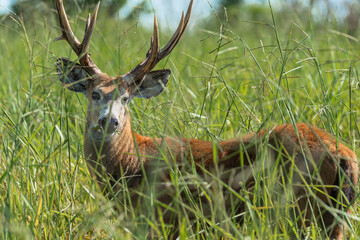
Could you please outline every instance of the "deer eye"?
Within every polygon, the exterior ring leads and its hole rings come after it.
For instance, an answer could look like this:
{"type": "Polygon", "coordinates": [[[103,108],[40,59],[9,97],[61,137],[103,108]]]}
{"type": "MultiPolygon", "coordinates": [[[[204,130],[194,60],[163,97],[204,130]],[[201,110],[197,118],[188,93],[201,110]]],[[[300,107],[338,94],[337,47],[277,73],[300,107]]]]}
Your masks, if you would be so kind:
{"type": "Polygon", "coordinates": [[[126,96],[124,96],[121,100],[123,104],[124,102],[124,104],[128,102],[129,98],[126,96]]]}
{"type": "Polygon", "coordinates": [[[97,101],[100,99],[100,94],[99,93],[94,91],[93,93],[92,91],[92,100],[97,101]]]}

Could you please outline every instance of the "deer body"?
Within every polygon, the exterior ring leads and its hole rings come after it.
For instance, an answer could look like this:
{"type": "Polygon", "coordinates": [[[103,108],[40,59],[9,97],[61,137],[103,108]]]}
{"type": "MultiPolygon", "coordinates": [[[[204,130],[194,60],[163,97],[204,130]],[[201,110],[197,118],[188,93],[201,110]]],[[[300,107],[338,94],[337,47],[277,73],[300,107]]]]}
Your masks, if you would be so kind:
{"type": "MultiPolygon", "coordinates": [[[[219,142],[217,147],[218,157],[217,161],[213,160],[214,142],[194,139],[174,138],[154,138],[138,135],[132,131],[130,120],[128,116],[127,123],[116,137],[103,145],[94,145],[91,137],[86,135],[84,146],[85,156],[89,163],[93,162],[90,168],[95,168],[99,161],[98,152],[102,146],[101,162],[100,168],[105,168],[106,174],[116,180],[127,178],[129,188],[136,188],[141,184],[142,176],[141,164],[149,174],[153,168],[159,166],[155,159],[159,159],[161,146],[165,146],[168,152],[173,153],[172,157],[180,167],[184,161],[193,161],[200,167],[210,171],[215,168],[215,164],[224,171],[222,180],[236,191],[241,189],[241,183],[248,185],[253,184],[252,173],[248,165],[255,166],[254,161],[258,152],[256,144],[268,144],[268,151],[272,151],[282,145],[282,150],[275,150],[275,154],[270,155],[268,165],[274,164],[276,156],[282,153],[290,159],[294,159],[294,163],[307,179],[308,166],[312,171],[317,170],[321,180],[317,179],[314,184],[320,184],[328,187],[321,188],[326,194],[320,193],[316,196],[329,206],[337,205],[329,198],[337,199],[339,192],[339,172],[344,171],[348,178],[342,184],[341,189],[350,203],[355,197],[355,192],[352,185],[357,183],[358,175],[358,167],[357,158],[353,151],[341,143],[337,143],[336,139],[325,131],[303,123],[295,126],[288,124],[279,125],[273,129],[256,134],[252,133],[239,138],[219,142]],[[235,170],[235,174],[230,174],[230,170],[235,170]],[[241,154],[244,161],[240,164],[241,154]],[[265,136],[270,138],[264,142],[265,136]]],[[[307,202],[306,198],[302,199],[303,189],[294,187],[294,192],[299,198],[298,204],[300,209],[305,209],[307,202]]],[[[332,214],[326,211],[321,213],[319,209],[315,214],[320,215],[325,219],[325,224],[331,225],[334,220],[332,214]]],[[[340,224],[329,230],[334,238],[342,239],[342,225],[340,224]]],[[[293,178],[293,183],[303,184],[300,176],[296,173],[293,178]]],[[[171,202],[171,196],[163,195],[161,201],[165,203],[171,202]]],[[[162,171],[164,175],[159,182],[164,183],[168,177],[166,171],[162,171]]],[[[308,208],[305,213],[307,218],[311,218],[313,211],[308,208]]],[[[132,200],[136,202],[136,197],[132,200]]]]}
{"type": "MultiPolygon", "coordinates": [[[[194,139],[174,138],[152,138],[133,133],[127,104],[135,97],[150,98],[159,95],[167,84],[170,73],[169,69],[151,71],[157,63],[171,52],[182,36],[190,17],[192,5],[191,0],[186,15],[182,15],[178,28],[168,43],[160,50],[156,17],[154,21],[154,34],[146,59],[129,72],[121,76],[111,77],[102,72],[91,59],[89,52],[90,39],[94,29],[99,3],[95,8],[93,16],[87,19],[84,39],[81,43],[72,32],[61,0],[57,0],[56,3],[62,35],[57,40],[62,39],[67,41],[79,58],[80,65],[65,58],[59,58],[57,69],[61,81],[69,90],[84,93],[88,100],[87,120],[84,141],[84,153],[91,173],[97,177],[100,184],[110,175],[114,187],[122,179],[126,179],[129,188],[136,189],[141,184],[144,174],[151,175],[155,172],[159,173],[159,182],[167,181],[168,174],[166,166],[162,165],[161,158],[167,158],[180,169],[190,163],[194,165],[198,173],[205,176],[207,172],[220,171],[220,179],[235,191],[240,191],[244,186],[250,188],[254,180],[254,172],[269,168],[281,157],[285,171],[295,169],[290,181],[299,206],[298,214],[303,214],[307,220],[313,215],[323,218],[324,226],[332,238],[341,239],[343,235],[343,224],[335,220],[333,214],[325,208],[310,209],[307,205],[306,190],[301,184],[316,184],[321,186],[315,197],[311,195],[312,201],[319,200],[328,207],[341,208],[333,201],[343,194],[342,202],[345,206],[352,204],[355,197],[354,187],[357,183],[358,175],[358,163],[354,152],[341,143],[337,142],[333,136],[323,130],[302,123],[280,125],[272,129],[262,130],[257,133],[251,133],[242,137],[216,143],[194,139]],[[258,156],[266,151],[265,164],[258,164],[258,156]]],[[[171,196],[167,194],[163,197],[164,202],[170,202],[171,196]]]]}
{"type": "MultiPolygon", "coordinates": [[[[269,152],[281,145],[282,151],[287,157],[295,159],[295,163],[304,173],[306,165],[304,161],[308,161],[308,165],[313,169],[321,163],[321,167],[317,169],[320,173],[324,185],[336,185],[336,180],[340,166],[348,172],[348,177],[351,182],[356,183],[358,172],[357,158],[354,152],[341,143],[338,143],[335,138],[325,131],[303,123],[296,125],[296,131],[293,125],[289,124],[280,125],[268,131],[261,131],[259,134],[251,133],[242,137],[224,141],[220,141],[216,147],[218,159],[214,160],[214,146],[213,142],[194,139],[174,138],[154,138],[142,136],[133,132],[131,128],[130,118],[129,118],[123,130],[110,141],[96,145],[88,134],[85,133],[84,151],[87,162],[93,162],[92,167],[96,167],[99,159],[99,149],[103,148],[100,155],[101,163],[100,167],[104,167],[107,175],[112,176],[115,180],[124,177],[129,177],[138,175],[141,171],[141,164],[147,169],[152,167],[152,163],[156,159],[160,157],[160,152],[161,146],[165,146],[168,152],[173,154],[168,158],[173,158],[180,167],[185,160],[187,162],[193,160],[195,164],[209,170],[213,169],[215,164],[225,169],[243,168],[253,164],[258,152],[256,144],[264,144],[264,138],[267,134],[269,138],[266,142],[269,146],[269,152]],[[242,166],[240,163],[240,158],[244,159],[242,166]],[[299,136],[296,133],[298,130],[299,136]]],[[[234,179],[229,185],[236,186],[239,179],[234,179]]],[[[276,159],[269,159],[269,164],[273,163],[276,159]]],[[[349,199],[354,198],[353,191],[349,199]]],[[[233,187],[238,190],[241,186],[233,187]]]]}

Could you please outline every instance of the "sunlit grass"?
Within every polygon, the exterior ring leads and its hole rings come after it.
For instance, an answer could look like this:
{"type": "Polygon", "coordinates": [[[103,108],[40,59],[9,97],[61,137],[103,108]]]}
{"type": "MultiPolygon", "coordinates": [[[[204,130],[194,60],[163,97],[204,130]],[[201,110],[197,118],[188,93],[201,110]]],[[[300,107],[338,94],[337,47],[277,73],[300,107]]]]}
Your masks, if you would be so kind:
{"type": "MultiPolygon", "coordinates": [[[[155,137],[178,136],[216,141],[236,137],[249,132],[287,122],[307,122],[325,129],[356,151],[359,137],[358,118],[359,101],[358,86],[358,41],[344,34],[336,24],[313,22],[311,18],[301,19],[271,12],[266,6],[267,15],[260,19],[242,19],[247,21],[228,22],[223,16],[211,16],[212,24],[201,23],[193,32],[187,32],[170,57],[160,62],[158,68],[171,68],[172,76],[167,90],[153,100],[135,100],[130,104],[133,128],[138,133],[155,137]]],[[[3,21],[0,27],[0,137],[1,141],[0,154],[0,238],[5,239],[111,238],[118,239],[144,238],[150,233],[165,239],[172,234],[172,228],[155,219],[159,205],[155,198],[156,192],[151,187],[143,192],[143,203],[134,209],[129,205],[129,190],[125,186],[119,193],[125,201],[107,200],[88,172],[82,150],[82,142],[87,102],[83,95],[69,92],[57,80],[54,64],[57,57],[75,57],[66,42],[52,42],[60,33],[55,17],[39,18],[35,23],[23,24],[19,16],[13,16],[14,20],[3,21]]],[[[175,222],[181,226],[178,233],[181,238],[206,239],[242,239],[247,237],[257,239],[286,239],[307,236],[311,239],[320,239],[323,235],[316,220],[309,228],[299,227],[291,215],[294,210],[292,191],[284,187],[280,198],[275,187],[283,184],[287,175],[281,172],[281,166],[270,168],[266,177],[258,173],[253,193],[244,190],[232,195],[232,201],[243,200],[246,212],[242,213],[243,225],[225,214],[222,189],[231,189],[214,174],[206,179],[213,179],[214,185],[210,188],[203,184],[202,178],[193,171],[180,172],[170,164],[170,159],[163,158],[172,170],[171,179],[175,186],[174,201],[167,209],[179,214],[175,222]],[[205,215],[196,197],[189,195],[189,184],[196,186],[200,195],[208,201],[211,215],[205,215]],[[189,215],[196,215],[196,221],[190,219],[189,215]]],[[[110,75],[122,75],[142,60],[148,48],[151,32],[143,30],[133,22],[125,23],[109,19],[100,13],[91,48],[92,57],[99,67],[110,75]]],[[[351,230],[349,236],[353,239],[360,235],[360,226],[357,215],[359,207],[356,201],[349,224],[351,230]]],[[[84,22],[73,16],[77,36],[82,36],[84,22]]],[[[161,31],[161,43],[166,43],[172,33],[161,31]]],[[[258,161],[267,159],[265,154],[258,161]]]]}

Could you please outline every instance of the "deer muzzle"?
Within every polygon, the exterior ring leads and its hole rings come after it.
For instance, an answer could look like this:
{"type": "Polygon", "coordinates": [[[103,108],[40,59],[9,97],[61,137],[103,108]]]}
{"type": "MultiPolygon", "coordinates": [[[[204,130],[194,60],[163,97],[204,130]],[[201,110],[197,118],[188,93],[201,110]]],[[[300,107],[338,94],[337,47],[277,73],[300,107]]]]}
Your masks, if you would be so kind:
{"type": "Polygon", "coordinates": [[[106,133],[109,134],[110,134],[116,131],[119,126],[119,122],[118,119],[112,116],[108,116],[110,117],[103,117],[98,120],[98,125],[105,131],[106,129],[106,133]]]}

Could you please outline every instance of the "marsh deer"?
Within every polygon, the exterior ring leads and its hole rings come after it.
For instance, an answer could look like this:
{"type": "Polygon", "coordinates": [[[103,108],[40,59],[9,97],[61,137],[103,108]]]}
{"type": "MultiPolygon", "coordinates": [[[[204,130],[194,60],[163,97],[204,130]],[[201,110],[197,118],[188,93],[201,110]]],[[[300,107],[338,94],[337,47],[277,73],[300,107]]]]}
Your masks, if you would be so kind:
{"type": "MultiPolygon", "coordinates": [[[[185,30],[190,17],[193,1],[191,0],[186,14],[182,16],[177,29],[167,44],[160,50],[157,19],[154,17],[154,32],[149,49],[144,60],[129,72],[121,76],[111,77],[101,71],[92,60],[89,51],[90,40],[94,30],[100,2],[96,5],[93,15],[87,19],[83,41],[79,41],[72,31],[63,5],[62,0],[57,0],[56,4],[62,35],[55,40],[66,40],[78,57],[79,64],[64,58],[58,58],[57,70],[60,80],[69,90],[83,93],[88,100],[87,119],[84,140],[84,153],[91,173],[95,175],[100,183],[104,177],[111,177],[113,186],[122,178],[127,180],[127,184],[130,189],[139,187],[146,172],[157,167],[161,151],[165,149],[170,158],[181,168],[185,162],[191,162],[202,176],[204,172],[219,169],[223,172],[220,179],[238,193],[243,187],[250,186],[253,179],[253,170],[259,155],[266,151],[268,164],[256,167],[270,166],[280,155],[286,169],[295,169],[291,177],[292,188],[297,200],[298,214],[302,214],[305,220],[319,218],[331,238],[342,239],[344,224],[337,216],[339,211],[332,212],[331,208],[348,211],[355,198],[355,187],[358,177],[358,165],[355,153],[325,131],[303,123],[279,125],[271,129],[263,130],[234,139],[215,143],[195,139],[173,138],[153,138],[139,135],[132,130],[128,106],[130,101],[135,97],[148,99],[159,95],[167,85],[170,74],[169,69],[151,71],[158,62],[167,56],[176,46],[185,30]],[[321,202],[320,207],[310,208],[308,202],[321,202]],[[317,186],[318,191],[313,191],[313,194],[307,195],[308,189],[312,186],[317,186]]],[[[167,181],[166,172],[159,181],[167,181]]]]}

